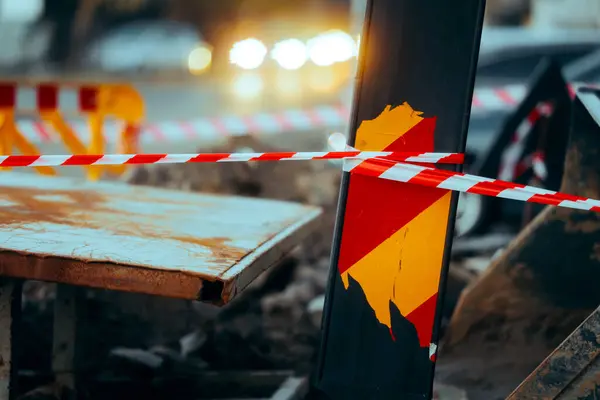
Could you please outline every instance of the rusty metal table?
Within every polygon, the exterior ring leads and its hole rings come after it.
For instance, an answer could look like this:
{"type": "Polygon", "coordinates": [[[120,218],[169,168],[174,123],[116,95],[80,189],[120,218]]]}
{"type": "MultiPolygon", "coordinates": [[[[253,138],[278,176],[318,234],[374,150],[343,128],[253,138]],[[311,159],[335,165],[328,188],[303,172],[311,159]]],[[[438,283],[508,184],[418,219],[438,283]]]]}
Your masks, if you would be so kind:
{"type": "MultiPolygon", "coordinates": [[[[281,201],[182,192],[110,182],[92,183],[73,179],[46,177],[23,173],[1,172],[0,177],[0,274],[3,278],[0,294],[0,325],[0,400],[8,399],[9,393],[11,345],[11,329],[13,318],[20,310],[20,280],[31,279],[60,283],[55,308],[54,369],[65,371],[73,367],[72,332],[75,328],[76,290],[70,285],[127,291],[223,304],[235,297],[262,272],[275,264],[313,229],[321,212],[319,208],[281,201]]],[[[73,383],[70,374],[64,380],[70,387],[73,383]]]]}

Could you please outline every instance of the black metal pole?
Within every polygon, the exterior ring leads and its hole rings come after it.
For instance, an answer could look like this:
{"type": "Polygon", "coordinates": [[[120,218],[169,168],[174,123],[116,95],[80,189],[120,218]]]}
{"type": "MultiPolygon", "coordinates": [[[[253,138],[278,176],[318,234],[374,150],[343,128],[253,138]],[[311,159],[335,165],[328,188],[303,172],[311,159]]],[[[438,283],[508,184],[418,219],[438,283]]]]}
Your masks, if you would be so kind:
{"type": "MultiPolygon", "coordinates": [[[[344,173],[332,254],[330,277],[324,312],[322,345],[313,388],[318,397],[333,399],[425,399],[431,396],[437,336],[456,207],[457,194],[450,195],[439,189],[424,189],[408,184],[395,183],[385,186],[381,179],[356,176],[344,173]],[[420,263],[424,274],[419,274],[420,263]],[[390,280],[395,280],[391,289],[390,280]]],[[[446,0],[369,0],[362,37],[349,143],[363,150],[397,149],[427,151],[462,152],[465,146],[484,9],[484,0],[466,0],[458,3],[446,0]],[[364,121],[377,119],[373,122],[361,125],[364,121]]]]}

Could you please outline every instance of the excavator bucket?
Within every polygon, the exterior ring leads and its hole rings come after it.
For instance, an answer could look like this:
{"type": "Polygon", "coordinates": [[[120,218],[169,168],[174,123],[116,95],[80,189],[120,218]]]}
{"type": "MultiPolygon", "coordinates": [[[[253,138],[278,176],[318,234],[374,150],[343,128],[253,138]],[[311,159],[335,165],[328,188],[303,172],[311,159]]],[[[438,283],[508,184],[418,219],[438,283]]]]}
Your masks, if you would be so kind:
{"type": "MultiPolygon", "coordinates": [[[[527,378],[519,386],[508,398],[512,400],[542,398],[547,399],[582,400],[600,398],[600,340],[600,308],[596,308],[527,378]]],[[[583,87],[577,90],[573,108],[572,141],[579,141],[579,146],[583,146],[595,137],[596,145],[600,146],[600,90],[583,87]]],[[[583,281],[586,277],[592,281],[600,276],[591,269],[598,266],[600,259],[597,252],[599,243],[595,243],[595,257],[591,257],[587,265],[575,266],[582,274],[579,280],[583,281]]],[[[596,157],[600,147],[575,155],[588,159],[580,163],[580,168],[587,169],[588,174],[599,174],[598,163],[591,162],[590,157],[596,157]]],[[[588,283],[583,289],[592,289],[592,291],[584,294],[584,308],[593,305],[598,297],[588,283]]]]}
{"type": "MultiPolygon", "coordinates": [[[[589,385],[584,387],[567,378],[579,377],[585,368],[583,360],[595,354],[600,332],[586,323],[564,343],[560,345],[594,310],[600,303],[600,292],[596,289],[600,277],[600,218],[596,212],[547,207],[527,226],[499,256],[492,261],[486,272],[463,292],[445,335],[438,378],[443,382],[469,388],[469,400],[504,398],[546,358],[557,346],[562,345],[510,398],[515,399],[570,399],[597,398],[577,395],[573,397],[565,396],[566,387],[571,381],[580,394],[593,389],[589,385]]],[[[600,102],[597,90],[579,89],[574,103],[569,141],[560,192],[594,198],[600,197],[600,102]]],[[[586,372],[590,380],[594,377],[593,369],[586,372]]],[[[596,388],[598,381],[593,381],[596,388]]]]}

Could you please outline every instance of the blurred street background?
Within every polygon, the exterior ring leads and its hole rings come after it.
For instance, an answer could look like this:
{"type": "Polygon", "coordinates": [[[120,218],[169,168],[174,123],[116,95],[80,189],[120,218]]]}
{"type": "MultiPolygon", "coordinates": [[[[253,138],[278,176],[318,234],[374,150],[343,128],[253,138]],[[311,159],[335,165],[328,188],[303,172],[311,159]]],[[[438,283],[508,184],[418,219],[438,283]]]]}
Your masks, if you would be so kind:
{"type": "MultiPolygon", "coordinates": [[[[324,150],[330,133],[347,133],[366,0],[304,0],[300,1],[234,0],[207,1],[203,0],[0,0],[0,77],[18,84],[16,117],[19,131],[44,154],[63,154],[68,151],[52,128],[37,115],[35,84],[40,81],[65,83],[59,92],[59,107],[84,144],[91,140],[87,122],[77,110],[78,104],[73,82],[130,83],[141,94],[145,110],[140,139],[140,150],[147,153],[208,151],[211,146],[223,144],[231,137],[250,135],[265,145],[297,151],[324,150]]],[[[571,82],[600,82],[600,0],[488,0],[467,141],[468,171],[492,177],[499,173],[492,153],[505,152],[492,146],[503,134],[504,125],[527,92],[532,75],[543,60],[551,60],[562,68],[564,76],[571,82]]],[[[465,233],[478,230],[490,214],[480,196],[460,195],[458,230],[465,233]]],[[[104,129],[110,152],[114,147],[119,129],[117,124],[107,123],[104,129]]],[[[62,168],[61,175],[83,176],[81,168],[62,168]]],[[[507,212],[519,221],[521,208],[507,212]]]]}
{"type": "MultiPolygon", "coordinates": [[[[331,132],[346,132],[351,109],[355,71],[366,0],[313,0],[291,1],[241,0],[71,0],[58,2],[49,0],[0,0],[0,35],[3,45],[0,55],[0,74],[6,79],[24,83],[17,93],[18,129],[45,154],[65,154],[66,148],[35,114],[36,92],[24,84],[39,81],[123,82],[134,85],[143,98],[146,113],[140,139],[142,152],[194,152],[223,142],[232,136],[251,135],[266,144],[297,151],[322,150],[331,132]]],[[[526,94],[530,78],[541,61],[549,59],[559,64],[569,81],[600,82],[600,0],[488,0],[467,144],[469,165],[483,165],[507,118],[526,94]]],[[[60,91],[60,108],[71,113],[68,120],[84,142],[90,140],[86,122],[75,112],[78,97],[67,89],[60,91]]],[[[480,224],[480,196],[460,197],[470,217],[465,230],[480,224]]],[[[104,128],[107,138],[114,143],[118,128],[114,124],[104,128]]],[[[82,169],[66,168],[60,174],[82,176],[82,169]]],[[[477,170],[483,175],[491,176],[498,171],[477,170]]]]}
{"type": "MultiPolygon", "coordinates": [[[[144,151],[174,151],[183,144],[195,145],[218,138],[197,122],[204,118],[218,126],[221,136],[242,132],[295,134],[302,131],[306,135],[328,131],[344,131],[352,98],[353,80],[366,0],[310,0],[298,1],[226,0],[215,2],[195,0],[71,0],[58,2],[47,0],[0,0],[0,36],[4,45],[0,54],[0,72],[4,79],[31,79],[84,80],[134,83],[144,98],[148,123],[157,124],[145,136],[155,137],[144,141],[144,151]],[[260,119],[260,113],[268,113],[280,127],[271,129],[247,121],[260,119]],[[319,109],[324,106],[337,108],[337,116],[319,109]],[[243,122],[228,120],[224,117],[242,118],[243,122]],[[245,122],[244,130],[235,127],[245,122]]],[[[567,65],[591,53],[599,47],[597,11],[599,2],[592,0],[577,0],[578,7],[572,8],[573,1],[489,0],[477,84],[481,93],[474,106],[469,148],[476,153],[485,148],[498,125],[514,103],[537,63],[547,55],[567,65]],[[513,91],[498,91],[511,85],[513,91]]],[[[19,105],[33,109],[35,96],[25,92],[19,94],[19,105]]],[[[46,152],[60,152],[60,148],[48,142],[41,147],[46,152]]],[[[588,73],[588,80],[600,78],[599,66],[588,73]]],[[[74,107],[67,98],[65,107],[74,107]]]]}
{"type": "MultiPolygon", "coordinates": [[[[0,0],[0,82],[17,82],[16,128],[45,155],[70,153],[49,125],[36,114],[36,83],[43,82],[65,83],[59,94],[59,105],[76,134],[87,144],[90,138],[86,119],[77,112],[78,102],[74,87],[79,82],[131,83],[143,98],[145,118],[141,126],[141,151],[148,153],[223,151],[325,150],[330,133],[347,133],[366,0],[0,0]]],[[[133,184],[298,201],[324,207],[323,229],[287,263],[276,274],[257,284],[258,289],[222,313],[196,303],[129,297],[122,293],[111,294],[111,306],[102,303],[97,314],[109,317],[97,323],[98,354],[103,357],[116,347],[134,347],[136,352],[110,355],[127,361],[127,369],[114,374],[120,379],[135,365],[144,371],[151,368],[159,377],[163,367],[148,366],[148,355],[191,368],[218,370],[253,368],[293,369],[304,374],[310,371],[319,335],[341,172],[338,164],[312,163],[248,163],[142,166],[121,179],[133,184]],[[114,320],[121,321],[128,336],[116,336],[114,320]]],[[[528,108],[515,118],[515,112],[528,92],[540,63],[551,59],[569,82],[600,83],[600,0],[488,0],[468,133],[466,170],[475,174],[559,190],[535,174],[533,159],[544,128],[559,120],[561,112],[542,118],[537,128],[528,108]],[[501,176],[504,159],[512,161],[513,176],[501,176]],[[514,143],[520,131],[531,143],[514,143]],[[514,127],[505,125],[512,118],[514,127]]],[[[443,325],[448,321],[462,291],[538,212],[514,202],[467,194],[460,197],[443,325]]],[[[30,350],[23,355],[31,388],[39,384],[40,370],[49,369],[33,351],[49,345],[49,307],[39,306],[52,297],[44,284],[29,290],[29,329],[23,329],[30,350]]],[[[117,125],[107,124],[103,131],[112,150],[117,138],[117,125]]],[[[154,389],[137,376],[131,378],[149,391],[146,397],[137,392],[124,398],[149,398],[154,389]]],[[[84,176],[83,168],[62,167],[60,175],[84,176]]],[[[522,376],[494,389],[503,395],[522,380],[522,376]]],[[[541,164],[560,167],[557,176],[562,176],[563,158],[541,164]]],[[[552,131],[553,141],[564,140],[568,133],[552,131]]],[[[491,400],[487,392],[471,399],[491,400]]],[[[484,375],[475,385],[485,386],[485,372],[475,371],[484,375]]],[[[111,386],[106,397],[117,399],[111,386]]],[[[508,372],[514,363],[501,366],[508,372]]],[[[188,384],[200,386],[193,377],[188,384]]],[[[467,398],[456,395],[445,400],[467,398]]],[[[557,84],[564,91],[564,81],[557,84]]]]}

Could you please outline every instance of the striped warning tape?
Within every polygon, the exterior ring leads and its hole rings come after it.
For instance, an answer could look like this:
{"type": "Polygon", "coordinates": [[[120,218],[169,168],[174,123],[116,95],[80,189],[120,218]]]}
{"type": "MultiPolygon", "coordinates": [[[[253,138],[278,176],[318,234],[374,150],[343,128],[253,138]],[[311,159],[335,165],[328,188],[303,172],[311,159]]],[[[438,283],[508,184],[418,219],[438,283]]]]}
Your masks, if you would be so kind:
{"type": "Polygon", "coordinates": [[[543,204],[576,209],[600,212],[600,200],[591,199],[525,185],[456,172],[441,170],[429,167],[380,159],[364,160],[350,159],[344,161],[343,169],[348,172],[377,177],[388,180],[415,184],[430,187],[482,195],[543,204]]]}
{"type": "MultiPolygon", "coordinates": [[[[196,140],[215,140],[223,137],[248,135],[257,133],[264,134],[274,134],[290,131],[301,131],[346,126],[349,116],[349,110],[341,105],[323,105],[304,110],[300,109],[293,109],[271,113],[265,112],[247,116],[230,115],[217,118],[200,118],[188,121],[168,121],[143,125],[140,137],[141,143],[169,142],[176,142],[196,140]]],[[[34,143],[49,142],[56,140],[49,126],[39,121],[28,120],[18,122],[18,127],[25,137],[34,143]]],[[[121,124],[111,121],[104,124],[104,131],[107,142],[114,143],[120,130],[121,124]]],[[[89,140],[89,129],[86,123],[82,121],[73,121],[70,125],[83,142],[89,140]]]]}
{"type": "Polygon", "coordinates": [[[0,156],[0,167],[25,167],[58,166],[114,165],[200,163],[213,162],[239,162],[272,161],[326,160],[352,158],[362,159],[377,158],[399,161],[426,163],[461,164],[464,160],[464,155],[457,153],[398,152],[388,151],[379,152],[369,151],[329,151],[327,152],[290,152],[246,153],[207,153],[185,154],[115,154],[93,155],[16,155],[0,156]]]}
{"type": "MultiPolygon", "coordinates": [[[[350,115],[350,106],[342,104],[322,105],[304,109],[291,109],[278,112],[264,112],[245,116],[235,115],[201,118],[185,121],[168,121],[144,124],[140,138],[142,143],[171,142],[197,140],[215,140],[223,137],[256,134],[275,134],[284,132],[341,127],[346,126],[350,115]]],[[[526,95],[527,85],[510,85],[501,87],[491,87],[477,88],[473,93],[472,114],[509,109],[517,105],[526,95]]],[[[28,140],[34,143],[51,142],[57,140],[50,127],[42,122],[30,120],[22,120],[17,123],[20,130],[28,140]]],[[[62,108],[73,103],[82,103],[74,100],[87,93],[80,90],[69,95],[69,90],[61,90],[56,103],[62,108]]],[[[122,125],[115,122],[106,122],[104,130],[107,142],[114,144],[122,125]]],[[[84,121],[74,121],[70,123],[82,142],[89,140],[89,128],[84,121]]],[[[578,84],[571,84],[568,89],[573,92],[578,84]]],[[[19,88],[18,93],[34,90],[19,88]]],[[[17,103],[17,109],[21,108],[17,103]]]]}
{"type": "Polygon", "coordinates": [[[506,109],[516,106],[525,96],[527,92],[527,85],[508,85],[501,87],[494,87],[476,88],[473,95],[472,108],[472,112],[480,112],[484,111],[506,109]]]}
{"type": "Polygon", "coordinates": [[[600,212],[600,201],[501,180],[437,169],[411,163],[428,164],[461,164],[465,155],[457,153],[409,152],[387,151],[331,151],[327,152],[295,152],[231,153],[163,154],[116,154],[94,155],[18,155],[0,156],[0,167],[84,166],[91,165],[122,165],[239,162],[274,161],[296,161],[344,159],[343,167],[344,171],[396,181],[443,189],[496,197],[600,212]]]}
{"type": "Polygon", "coordinates": [[[523,156],[526,146],[526,142],[532,131],[536,123],[543,117],[551,115],[554,107],[548,103],[541,103],[536,106],[518,126],[512,138],[511,142],[504,151],[501,157],[499,173],[498,178],[502,180],[512,180],[519,176],[525,169],[532,165],[533,159],[525,160],[525,163],[518,163],[523,156]]]}
{"type": "MultiPolygon", "coordinates": [[[[278,112],[266,112],[243,116],[235,115],[228,115],[212,118],[199,118],[187,121],[168,121],[144,124],[140,138],[142,143],[190,141],[188,140],[213,140],[228,136],[247,135],[256,133],[265,134],[274,134],[290,131],[301,131],[317,129],[341,127],[347,125],[350,114],[350,108],[342,103],[333,105],[321,105],[305,109],[291,109],[278,112]]],[[[481,88],[475,91],[473,98],[473,112],[492,111],[514,106],[525,96],[526,87],[522,85],[515,85],[499,88],[481,88]]],[[[18,127],[25,137],[33,143],[50,142],[57,140],[50,127],[42,122],[31,120],[22,120],[18,122],[18,127]]],[[[120,124],[113,122],[106,122],[104,129],[107,142],[114,143],[120,130],[120,124]]],[[[83,142],[87,141],[89,137],[89,129],[86,123],[82,121],[72,121],[71,126],[83,142]]]]}

